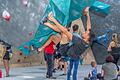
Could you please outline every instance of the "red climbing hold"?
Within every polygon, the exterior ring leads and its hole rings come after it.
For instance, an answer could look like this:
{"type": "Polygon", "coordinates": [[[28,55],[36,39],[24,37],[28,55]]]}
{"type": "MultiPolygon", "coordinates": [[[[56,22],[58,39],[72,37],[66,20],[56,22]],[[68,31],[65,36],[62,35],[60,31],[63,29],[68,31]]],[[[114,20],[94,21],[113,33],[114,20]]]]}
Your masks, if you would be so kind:
{"type": "Polygon", "coordinates": [[[29,32],[29,35],[32,35],[32,32],[29,32]]]}
{"type": "Polygon", "coordinates": [[[11,17],[9,12],[6,10],[4,10],[2,14],[2,16],[6,21],[10,21],[11,17]]]}
{"type": "Polygon", "coordinates": [[[20,59],[18,59],[17,62],[20,62],[20,59]]]}
{"type": "Polygon", "coordinates": [[[22,52],[20,52],[19,55],[22,55],[22,52]]]}
{"type": "Polygon", "coordinates": [[[24,46],[24,48],[28,49],[28,46],[24,46]]]}

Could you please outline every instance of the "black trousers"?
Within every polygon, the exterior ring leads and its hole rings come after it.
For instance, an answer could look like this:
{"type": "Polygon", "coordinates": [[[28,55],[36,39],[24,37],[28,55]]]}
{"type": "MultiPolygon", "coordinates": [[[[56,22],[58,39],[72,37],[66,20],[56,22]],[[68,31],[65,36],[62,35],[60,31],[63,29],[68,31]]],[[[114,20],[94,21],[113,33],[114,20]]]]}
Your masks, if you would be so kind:
{"type": "Polygon", "coordinates": [[[47,74],[50,78],[52,76],[54,65],[53,55],[51,54],[45,54],[45,59],[47,63],[47,73],[46,76],[47,74]]]}
{"type": "Polygon", "coordinates": [[[118,72],[119,70],[119,68],[117,64],[120,57],[120,54],[116,53],[112,54],[110,55],[112,55],[114,59],[113,63],[116,64],[118,72]]]}

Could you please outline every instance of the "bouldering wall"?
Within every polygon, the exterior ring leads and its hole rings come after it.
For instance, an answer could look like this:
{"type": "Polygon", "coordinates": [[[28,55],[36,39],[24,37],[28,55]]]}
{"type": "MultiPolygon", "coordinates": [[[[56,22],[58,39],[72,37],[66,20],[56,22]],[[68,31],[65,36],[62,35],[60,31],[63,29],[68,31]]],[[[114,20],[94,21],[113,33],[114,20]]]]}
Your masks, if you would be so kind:
{"type": "MultiPolygon", "coordinates": [[[[107,16],[103,18],[104,17],[97,16],[91,13],[92,30],[95,32],[96,36],[99,36],[104,34],[104,32],[105,34],[107,30],[111,30],[113,32],[111,33],[116,32],[117,32],[119,36],[119,43],[120,41],[120,16],[119,18],[120,14],[120,0],[99,0],[97,1],[101,1],[103,2],[111,5],[110,14],[107,16]]],[[[96,60],[98,63],[104,63],[105,57],[107,55],[108,55],[107,51],[105,47],[101,46],[98,44],[94,44],[92,49],[96,60]]],[[[120,60],[119,61],[120,63],[120,60]]]]}
{"type": "Polygon", "coordinates": [[[8,43],[17,47],[28,41],[33,38],[34,34],[35,34],[37,29],[42,16],[43,16],[43,14],[47,5],[50,2],[47,0],[0,0],[0,39],[6,41],[4,42],[8,42],[8,43]],[[9,13],[11,17],[10,21],[6,21],[3,17],[2,19],[2,15],[5,10],[9,13]]]}
{"type": "MultiPolygon", "coordinates": [[[[0,39],[5,41],[6,42],[10,43],[12,45],[19,46],[24,43],[22,42],[26,42],[31,39],[32,39],[38,28],[39,22],[41,19],[49,2],[49,0],[0,0],[0,39]],[[6,20],[2,18],[2,14],[4,10],[8,11],[10,13],[11,17],[10,21],[6,21],[6,20]],[[26,1],[28,2],[23,2],[26,1]]],[[[109,15],[104,18],[102,17],[97,16],[91,13],[91,16],[92,28],[96,35],[97,36],[104,34],[107,30],[112,30],[112,32],[118,32],[116,33],[120,34],[120,26],[119,28],[120,22],[120,4],[120,0],[98,0],[104,2],[111,5],[111,10],[109,15]]],[[[108,54],[105,47],[101,46],[97,44],[94,44],[92,48],[95,58],[98,63],[104,63],[105,56],[108,54]]],[[[16,52],[15,50],[15,54],[19,57],[19,53],[18,55],[16,52]]],[[[120,40],[120,35],[119,37],[119,42],[120,40]]],[[[19,58],[24,58],[25,57],[21,57],[19,58]]],[[[19,63],[19,60],[18,61],[19,63]]]]}
{"type": "MultiPolygon", "coordinates": [[[[43,56],[44,53],[42,53],[38,54],[38,52],[34,50],[35,51],[31,51],[31,55],[27,56],[25,56],[22,52],[17,50],[18,49],[12,48],[13,52],[12,55],[13,53],[13,55],[10,61],[10,66],[13,67],[23,67],[32,66],[36,66],[45,65],[44,56],[43,58],[44,54],[43,56]]],[[[4,45],[1,45],[0,43],[0,67],[4,66],[3,65],[3,60],[4,52],[3,54],[4,50],[4,45]]]]}
{"type": "MultiPolygon", "coordinates": [[[[43,55],[39,56],[37,52],[32,52],[32,54],[28,56],[26,56],[22,53],[16,49],[19,46],[26,42],[27,42],[33,38],[35,33],[38,28],[39,23],[47,6],[49,2],[49,0],[0,0],[0,40],[2,40],[12,45],[13,49],[13,57],[10,62],[11,62],[11,65],[16,66],[27,66],[26,64],[28,64],[28,66],[32,65],[36,64],[37,65],[44,64],[44,62],[43,55]],[[11,16],[10,20],[7,20],[2,17],[4,11],[7,11],[10,15],[11,16]]],[[[0,58],[0,65],[3,65],[2,60],[2,58],[0,58]]]]}

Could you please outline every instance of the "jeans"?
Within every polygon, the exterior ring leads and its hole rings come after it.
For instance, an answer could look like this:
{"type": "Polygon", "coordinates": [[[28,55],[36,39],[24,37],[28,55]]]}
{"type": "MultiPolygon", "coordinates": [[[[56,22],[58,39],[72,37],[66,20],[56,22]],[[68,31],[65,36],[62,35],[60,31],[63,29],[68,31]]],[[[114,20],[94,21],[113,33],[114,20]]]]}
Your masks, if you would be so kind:
{"type": "Polygon", "coordinates": [[[73,75],[72,76],[73,80],[77,80],[77,74],[79,63],[79,59],[70,59],[70,61],[67,74],[67,80],[70,80],[71,72],[74,65],[73,75]]]}
{"type": "Polygon", "coordinates": [[[50,78],[52,75],[52,73],[54,65],[53,55],[49,54],[45,54],[45,56],[47,64],[47,74],[50,78]]]}

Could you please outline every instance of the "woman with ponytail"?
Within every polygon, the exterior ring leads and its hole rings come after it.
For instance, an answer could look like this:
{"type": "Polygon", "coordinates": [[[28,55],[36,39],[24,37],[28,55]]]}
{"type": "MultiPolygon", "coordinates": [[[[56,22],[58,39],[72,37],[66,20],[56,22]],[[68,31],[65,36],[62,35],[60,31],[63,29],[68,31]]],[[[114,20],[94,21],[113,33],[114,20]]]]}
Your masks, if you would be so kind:
{"type": "MultiPolygon", "coordinates": [[[[118,41],[118,37],[117,33],[113,33],[112,37],[112,41],[110,43],[108,47],[108,52],[112,55],[114,59],[113,63],[115,63],[117,65],[119,59],[120,57],[119,52],[118,41]]],[[[119,69],[119,67],[117,66],[118,67],[118,71],[119,69]]]]}

